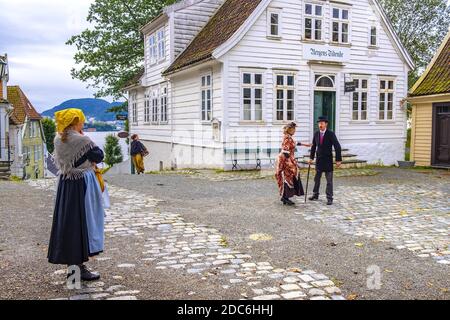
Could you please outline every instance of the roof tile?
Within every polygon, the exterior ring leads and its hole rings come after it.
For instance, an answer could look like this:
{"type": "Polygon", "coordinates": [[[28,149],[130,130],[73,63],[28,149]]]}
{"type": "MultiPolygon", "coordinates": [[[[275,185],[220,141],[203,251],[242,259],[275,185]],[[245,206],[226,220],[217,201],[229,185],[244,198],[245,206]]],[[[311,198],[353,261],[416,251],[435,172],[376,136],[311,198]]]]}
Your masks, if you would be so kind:
{"type": "Polygon", "coordinates": [[[13,111],[10,117],[11,121],[15,124],[23,124],[28,116],[28,120],[39,120],[43,118],[40,115],[35,109],[31,103],[23,92],[19,86],[7,86],[7,96],[9,101],[13,107],[13,111]]]}

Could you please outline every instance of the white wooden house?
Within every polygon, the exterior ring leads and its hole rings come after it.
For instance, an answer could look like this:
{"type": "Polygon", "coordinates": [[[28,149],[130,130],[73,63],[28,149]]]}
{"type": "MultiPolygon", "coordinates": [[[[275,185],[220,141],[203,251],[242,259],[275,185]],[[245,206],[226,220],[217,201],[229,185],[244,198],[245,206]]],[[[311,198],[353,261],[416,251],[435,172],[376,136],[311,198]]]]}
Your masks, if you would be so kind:
{"type": "MultiPolygon", "coordinates": [[[[403,104],[408,88],[408,73],[414,66],[411,58],[400,42],[377,0],[186,0],[165,8],[162,14],[142,28],[145,39],[145,69],[137,81],[128,85],[131,133],[138,133],[152,155],[146,159],[147,169],[200,167],[231,168],[230,154],[248,149],[240,166],[254,166],[255,157],[262,157],[262,165],[268,165],[276,154],[266,152],[279,148],[284,124],[294,120],[298,125],[297,140],[311,141],[318,116],[328,116],[332,128],[347,151],[368,162],[390,165],[404,159],[406,135],[406,111],[403,104]],[[346,92],[345,88],[352,81],[356,86],[356,92],[346,92]]],[[[307,153],[305,147],[299,152],[307,153]]]]}

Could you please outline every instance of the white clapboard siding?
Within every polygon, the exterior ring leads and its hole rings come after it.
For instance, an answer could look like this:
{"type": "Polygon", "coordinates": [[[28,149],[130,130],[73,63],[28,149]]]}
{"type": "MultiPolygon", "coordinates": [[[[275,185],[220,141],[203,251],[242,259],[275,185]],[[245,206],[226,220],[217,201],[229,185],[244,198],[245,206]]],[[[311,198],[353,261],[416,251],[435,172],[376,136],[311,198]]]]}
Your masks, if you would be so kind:
{"type": "MultiPolygon", "coordinates": [[[[271,136],[269,143],[276,142],[281,136],[282,125],[273,122],[275,107],[273,73],[275,68],[296,70],[296,99],[295,106],[296,120],[299,125],[297,139],[308,140],[312,138],[313,100],[312,75],[314,71],[327,71],[337,74],[337,119],[336,130],[340,139],[345,143],[346,139],[352,141],[356,136],[365,139],[395,139],[400,140],[405,138],[406,115],[399,102],[407,95],[407,67],[386,32],[381,26],[381,21],[367,0],[347,1],[351,5],[351,60],[342,67],[308,65],[307,61],[302,59],[303,12],[304,1],[286,0],[273,0],[269,7],[282,8],[283,31],[281,40],[267,39],[267,16],[265,12],[250,29],[241,41],[222,58],[227,62],[228,89],[226,94],[227,116],[229,126],[227,136],[232,137],[253,139],[261,126],[243,125],[241,121],[241,95],[240,72],[242,68],[263,68],[265,79],[263,113],[265,123],[262,127],[265,135],[271,136]],[[344,94],[344,81],[352,74],[368,74],[370,78],[369,107],[369,121],[362,123],[351,121],[351,93],[344,94]],[[395,89],[395,111],[394,120],[390,122],[378,122],[379,76],[392,76],[396,78],[395,89]],[[368,19],[371,17],[378,22],[378,49],[372,50],[370,58],[368,49],[369,35],[368,19]]],[[[330,7],[325,12],[324,36],[327,41],[330,37],[330,7]]]]}
{"type": "Polygon", "coordinates": [[[169,67],[171,62],[170,59],[171,56],[170,53],[172,49],[170,35],[171,35],[170,28],[170,24],[167,20],[166,22],[149,33],[144,35],[145,41],[145,47],[144,45],[145,53],[145,73],[143,85],[146,86],[150,86],[158,84],[163,81],[162,72],[169,67]],[[161,28],[164,27],[165,33],[165,59],[154,64],[150,64],[150,51],[149,38],[152,34],[161,28]]]}
{"type": "Polygon", "coordinates": [[[213,141],[212,132],[212,127],[210,123],[202,123],[201,118],[201,76],[206,73],[212,73],[212,103],[213,111],[212,118],[223,119],[222,96],[222,69],[221,64],[217,63],[210,67],[202,70],[190,71],[172,79],[172,96],[174,108],[172,108],[172,114],[174,127],[173,130],[173,137],[174,143],[187,143],[197,145],[215,146],[217,143],[213,141]]]}
{"type": "Polygon", "coordinates": [[[181,8],[177,10],[173,13],[174,25],[174,56],[176,57],[182,52],[209,20],[213,14],[220,6],[224,0],[205,0],[201,1],[191,1],[192,5],[181,8]]]}

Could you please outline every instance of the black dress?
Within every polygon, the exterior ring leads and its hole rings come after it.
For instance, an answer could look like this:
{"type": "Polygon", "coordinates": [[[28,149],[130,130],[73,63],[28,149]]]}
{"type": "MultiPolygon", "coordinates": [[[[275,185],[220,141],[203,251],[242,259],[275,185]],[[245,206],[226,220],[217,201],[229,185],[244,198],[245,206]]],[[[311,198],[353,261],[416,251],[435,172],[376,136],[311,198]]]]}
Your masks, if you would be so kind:
{"type": "MultiPolygon", "coordinates": [[[[89,252],[89,243],[85,207],[85,202],[86,186],[84,178],[73,180],[60,178],[58,185],[54,212],[52,229],[50,238],[48,254],[48,261],[53,264],[78,265],[88,261],[90,256],[98,255],[100,252],[89,252]]],[[[100,148],[96,147],[89,151],[75,163],[76,168],[88,160],[94,163],[99,163],[103,161],[104,154],[100,148]]]]}

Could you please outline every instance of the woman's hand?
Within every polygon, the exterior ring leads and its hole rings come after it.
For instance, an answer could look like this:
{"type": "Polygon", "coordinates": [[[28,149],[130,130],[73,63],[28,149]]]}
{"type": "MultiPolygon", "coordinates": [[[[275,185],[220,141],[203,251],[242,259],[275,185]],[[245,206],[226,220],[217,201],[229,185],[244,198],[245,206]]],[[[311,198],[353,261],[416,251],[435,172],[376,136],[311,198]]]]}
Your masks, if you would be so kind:
{"type": "Polygon", "coordinates": [[[298,144],[300,146],[311,147],[312,145],[313,144],[305,143],[302,142],[298,144]]]}

